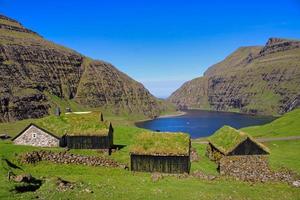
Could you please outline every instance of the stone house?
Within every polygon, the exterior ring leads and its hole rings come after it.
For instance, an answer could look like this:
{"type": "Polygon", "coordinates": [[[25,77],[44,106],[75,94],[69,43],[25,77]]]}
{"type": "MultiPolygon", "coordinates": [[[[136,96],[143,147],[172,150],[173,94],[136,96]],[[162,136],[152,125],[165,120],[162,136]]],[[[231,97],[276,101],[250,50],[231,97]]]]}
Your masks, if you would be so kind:
{"type": "Polygon", "coordinates": [[[60,145],[60,138],[56,136],[48,131],[34,124],[30,124],[22,131],[16,136],[12,139],[13,143],[19,145],[27,145],[41,147],[59,147],[60,145]]]}
{"type": "Polygon", "coordinates": [[[269,154],[269,149],[265,146],[257,141],[246,133],[237,130],[229,126],[224,126],[213,134],[213,135],[208,138],[207,152],[206,153],[209,158],[214,161],[219,162],[221,158],[225,156],[229,156],[260,155],[265,155],[269,154]]]}

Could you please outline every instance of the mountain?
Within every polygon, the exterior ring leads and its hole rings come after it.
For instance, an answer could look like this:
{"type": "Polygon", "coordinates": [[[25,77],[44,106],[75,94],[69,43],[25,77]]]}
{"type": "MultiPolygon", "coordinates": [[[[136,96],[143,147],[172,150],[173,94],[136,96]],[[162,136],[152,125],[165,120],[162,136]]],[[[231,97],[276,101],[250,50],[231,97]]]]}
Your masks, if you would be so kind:
{"type": "Polygon", "coordinates": [[[169,97],[169,101],[176,104],[180,108],[189,108],[210,109],[220,111],[237,111],[245,113],[271,115],[282,114],[300,106],[300,41],[276,38],[270,38],[267,42],[265,46],[242,47],[238,49],[222,61],[208,68],[203,77],[194,79],[185,83],[169,97]]]}
{"type": "Polygon", "coordinates": [[[46,40],[38,34],[26,28],[16,21],[0,14],[0,122],[42,117],[49,114],[59,102],[69,102],[71,105],[86,106],[90,108],[99,107],[111,108],[115,112],[132,112],[142,114],[149,117],[153,117],[158,115],[163,104],[154,97],[150,93],[143,85],[137,82],[108,63],[90,59],[72,50],[46,40]]]}

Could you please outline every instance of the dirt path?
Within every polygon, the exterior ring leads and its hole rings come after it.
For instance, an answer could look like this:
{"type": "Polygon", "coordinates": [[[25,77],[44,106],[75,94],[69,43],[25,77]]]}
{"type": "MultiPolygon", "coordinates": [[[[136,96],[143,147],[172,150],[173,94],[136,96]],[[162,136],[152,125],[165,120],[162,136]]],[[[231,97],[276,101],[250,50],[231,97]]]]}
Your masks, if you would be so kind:
{"type": "MultiPolygon", "coordinates": [[[[290,136],[288,137],[269,138],[256,138],[257,141],[262,142],[280,141],[295,140],[300,140],[300,136],[290,136]]],[[[205,140],[201,141],[194,140],[194,142],[192,139],[192,143],[201,144],[206,144],[209,142],[205,140]]]]}

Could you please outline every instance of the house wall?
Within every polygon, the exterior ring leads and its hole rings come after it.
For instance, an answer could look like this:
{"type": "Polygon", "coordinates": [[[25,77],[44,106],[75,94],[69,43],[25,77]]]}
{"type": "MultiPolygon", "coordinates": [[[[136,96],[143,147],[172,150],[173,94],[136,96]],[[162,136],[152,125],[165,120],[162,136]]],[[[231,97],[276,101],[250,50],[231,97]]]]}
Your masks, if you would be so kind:
{"type": "Polygon", "coordinates": [[[241,180],[255,181],[256,179],[260,179],[264,177],[263,174],[268,175],[270,175],[270,172],[268,162],[268,156],[264,155],[246,155],[242,156],[224,156],[220,161],[219,166],[220,174],[223,175],[232,176],[237,178],[241,180]]]}
{"type": "Polygon", "coordinates": [[[247,139],[239,145],[231,152],[227,155],[260,155],[269,154],[265,151],[258,145],[249,139],[247,139]]]}
{"type": "Polygon", "coordinates": [[[190,171],[190,156],[159,156],[145,155],[141,155],[131,154],[131,170],[134,171],[154,172],[169,173],[189,173],[190,171]]]}
{"type": "Polygon", "coordinates": [[[58,147],[59,145],[60,140],[47,133],[40,129],[32,125],[18,137],[14,140],[14,144],[22,145],[26,145],[44,147],[58,147]],[[35,138],[34,136],[35,134],[35,138]]]}

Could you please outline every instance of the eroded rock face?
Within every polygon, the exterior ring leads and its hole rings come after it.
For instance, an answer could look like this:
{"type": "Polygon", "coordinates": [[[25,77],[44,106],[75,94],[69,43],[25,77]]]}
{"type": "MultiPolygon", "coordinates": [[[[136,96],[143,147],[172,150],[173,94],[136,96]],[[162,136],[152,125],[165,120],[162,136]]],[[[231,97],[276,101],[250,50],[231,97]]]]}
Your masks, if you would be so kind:
{"type": "Polygon", "coordinates": [[[221,62],[209,68],[205,73],[204,77],[197,78],[186,83],[180,88],[172,94],[169,100],[180,107],[211,109],[221,111],[240,111],[245,113],[258,114],[282,114],[291,110],[299,106],[300,84],[300,42],[298,41],[271,38],[264,47],[246,47],[240,48],[221,62]]]}
{"type": "Polygon", "coordinates": [[[49,114],[49,109],[53,104],[51,98],[53,96],[68,100],[73,100],[81,104],[93,107],[105,106],[109,106],[113,109],[123,110],[131,112],[137,112],[152,117],[158,115],[159,111],[159,106],[157,100],[140,84],[118,70],[110,64],[100,61],[93,61],[74,51],[45,40],[36,33],[23,27],[19,22],[1,15],[0,16],[0,122],[42,117],[49,114]]]}

